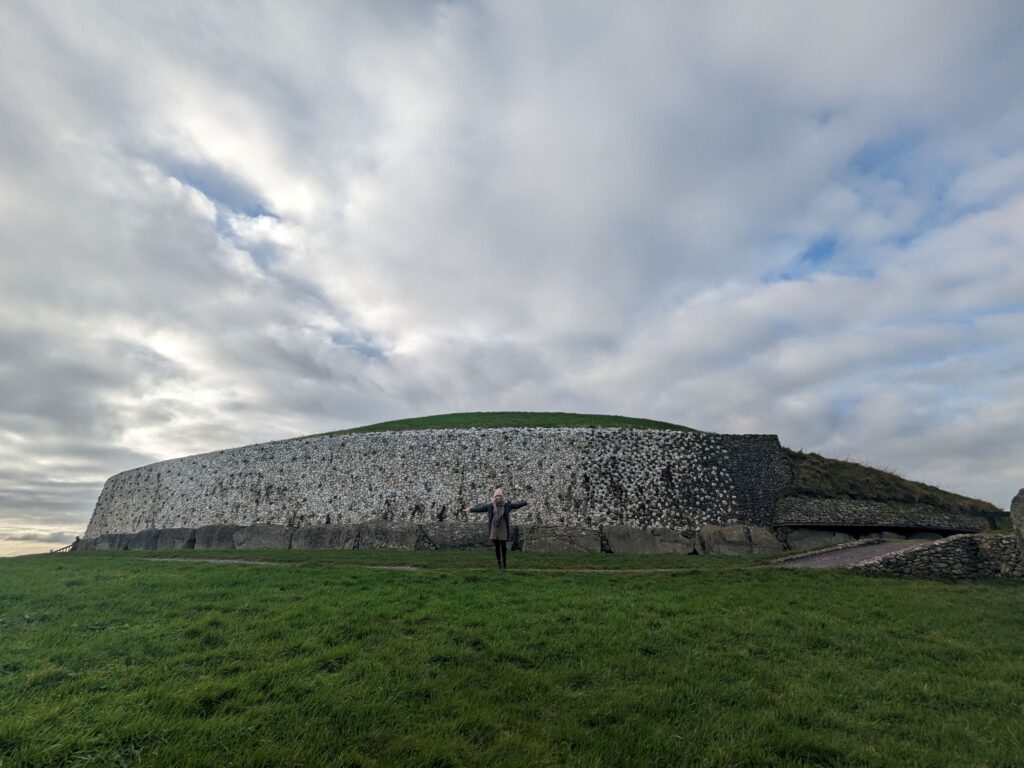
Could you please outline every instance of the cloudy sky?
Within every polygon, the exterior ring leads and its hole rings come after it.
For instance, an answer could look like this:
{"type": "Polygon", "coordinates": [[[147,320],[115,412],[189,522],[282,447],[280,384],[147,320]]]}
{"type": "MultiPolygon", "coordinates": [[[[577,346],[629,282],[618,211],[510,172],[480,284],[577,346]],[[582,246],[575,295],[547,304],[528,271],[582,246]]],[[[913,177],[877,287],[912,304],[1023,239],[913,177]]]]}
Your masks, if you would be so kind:
{"type": "Polygon", "coordinates": [[[82,532],[106,476],[153,460],[394,418],[464,410],[564,410],[645,416],[717,431],[778,433],[785,445],[871,463],[1006,506],[1024,479],[1024,27],[1020,2],[733,2],[155,3],[0,0],[0,554],[52,548],[82,532]]]}

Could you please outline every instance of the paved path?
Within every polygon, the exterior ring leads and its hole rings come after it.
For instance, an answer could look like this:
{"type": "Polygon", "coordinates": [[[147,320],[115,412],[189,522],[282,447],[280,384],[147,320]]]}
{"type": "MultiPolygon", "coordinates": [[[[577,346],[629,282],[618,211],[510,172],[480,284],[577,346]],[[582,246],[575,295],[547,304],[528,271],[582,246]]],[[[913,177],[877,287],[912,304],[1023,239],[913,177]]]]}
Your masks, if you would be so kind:
{"type": "Polygon", "coordinates": [[[876,557],[920,546],[930,542],[919,540],[884,540],[879,543],[848,548],[827,550],[817,553],[813,553],[778,563],[776,567],[793,568],[833,568],[848,567],[876,557]]]}

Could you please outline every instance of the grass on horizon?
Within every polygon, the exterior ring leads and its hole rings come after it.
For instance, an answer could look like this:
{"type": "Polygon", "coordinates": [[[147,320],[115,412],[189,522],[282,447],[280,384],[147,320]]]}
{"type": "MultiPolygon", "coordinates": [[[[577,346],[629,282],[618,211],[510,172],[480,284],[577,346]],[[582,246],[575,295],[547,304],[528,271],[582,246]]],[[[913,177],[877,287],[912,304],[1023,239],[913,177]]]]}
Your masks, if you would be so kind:
{"type": "Polygon", "coordinates": [[[494,428],[507,427],[540,427],[607,428],[614,427],[640,429],[660,429],[680,431],[697,431],[688,427],[655,420],[613,415],[585,414],[558,412],[514,412],[470,412],[443,414],[389,421],[326,433],[324,435],[370,432],[433,429],[494,428]]]}
{"type": "Polygon", "coordinates": [[[768,569],[762,560],[706,557],[511,554],[509,572],[492,571],[490,552],[176,552],[177,562],[146,562],[158,552],[81,553],[0,560],[0,765],[429,766],[887,766],[932,765],[1014,766],[1024,751],[1024,589],[997,583],[954,584],[870,578],[851,573],[768,569]],[[187,561],[200,556],[272,560],[276,565],[215,565],[187,561]],[[639,564],[674,571],[581,573],[568,569],[639,564]],[[417,571],[380,570],[365,566],[386,563],[425,566],[417,571]],[[516,570],[540,564],[556,572],[516,570]]]}

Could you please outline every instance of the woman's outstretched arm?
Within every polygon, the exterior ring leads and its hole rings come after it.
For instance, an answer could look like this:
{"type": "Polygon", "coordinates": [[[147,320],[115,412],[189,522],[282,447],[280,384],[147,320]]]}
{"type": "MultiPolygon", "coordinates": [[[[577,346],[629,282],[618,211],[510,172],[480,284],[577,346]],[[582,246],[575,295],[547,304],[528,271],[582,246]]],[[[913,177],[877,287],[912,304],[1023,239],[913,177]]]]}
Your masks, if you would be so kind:
{"type": "Polygon", "coordinates": [[[490,506],[490,503],[485,503],[471,507],[465,506],[462,511],[464,512],[483,513],[487,511],[490,506]]]}
{"type": "Polygon", "coordinates": [[[509,503],[509,509],[517,509],[528,505],[530,503],[524,499],[520,501],[514,501],[509,503]]]}

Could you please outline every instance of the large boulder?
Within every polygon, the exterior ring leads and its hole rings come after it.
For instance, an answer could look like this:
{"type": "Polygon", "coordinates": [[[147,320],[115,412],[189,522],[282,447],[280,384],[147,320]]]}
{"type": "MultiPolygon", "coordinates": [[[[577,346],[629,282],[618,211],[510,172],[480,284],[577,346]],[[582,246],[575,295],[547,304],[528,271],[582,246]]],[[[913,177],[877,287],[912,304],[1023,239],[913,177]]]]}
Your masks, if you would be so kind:
{"type": "Polygon", "coordinates": [[[125,543],[125,548],[131,550],[154,550],[158,548],[160,530],[156,529],[146,529],[129,535],[125,543]]]}
{"type": "Polygon", "coordinates": [[[378,520],[371,520],[359,525],[358,549],[391,549],[410,550],[415,549],[419,535],[418,525],[412,523],[378,520]]]}
{"type": "Polygon", "coordinates": [[[1014,498],[1011,503],[1011,520],[1021,548],[1024,552],[1024,489],[1021,489],[1014,498]]]}
{"type": "Polygon", "coordinates": [[[359,540],[359,524],[334,524],[332,525],[321,525],[298,528],[293,531],[291,545],[292,549],[344,549],[349,550],[357,547],[359,540]]]}
{"type": "Polygon", "coordinates": [[[598,553],[602,551],[600,532],[595,529],[555,526],[532,525],[519,527],[520,544],[522,551],[543,552],[594,552],[598,553]]]}
{"type": "MultiPolygon", "coordinates": [[[[478,522],[470,523],[456,522],[421,523],[416,547],[420,549],[467,549],[486,548],[491,546],[488,536],[487,526],[478,522]]],[[[517,537],[517,526],[512,526],[510,533],[510,545],[517,537]]]]}
{"type": "Polygon", "coordinates": [[[698,552],[702,554],[735,555],[762,555],[775,554],[783,551],[783,545],[770,529],[756,526],[740,525],[704,525],[698,533],[698,552]]]}
{"type": "Polygon", "coordinates": [[[122,550],[127,549],[128,542],[133,534],[125,533],[110,533],[101,535],[95,539],[95,545],[91,548],[99,551],[122,550]]]}
{"type": "Polygon", "coordinates": [[[234,549],[289,549],[293,529],[285,526],[266,524],[257,524],[240,528],[233,534],[234,549]]]}
{"type": "Polygon", "coordinates": [[[607,542],[608,548],[614,554],[674,554],[689,555],[695,552],[696,539],[685,535],[681,532],[664,528],[654,528],[646,529],[620,525],[605,525],[600,529],[607,542]]]}
{"type": "Polygon", "coordinates": [[[850,542],[855,539],[852,535],[837,531],[806,528],[797,528],[790,531],[786,537],[786,543],[791,550],[805,550],[825,548],[850,542]]]}
{"type": "Polygon", "coordinates": [[[212,524],[196,528],[194,549],[204,549],[229,550],[235,548],[234,536],[236,532],[241,530],[244,526],[224,524],[212,524]]]}
{"type": "Polygon", "coordinates": [[[196,531],[192,528],[170,528],[158,530],[157,549],[194,549],[196,540],[196,531]]]}

